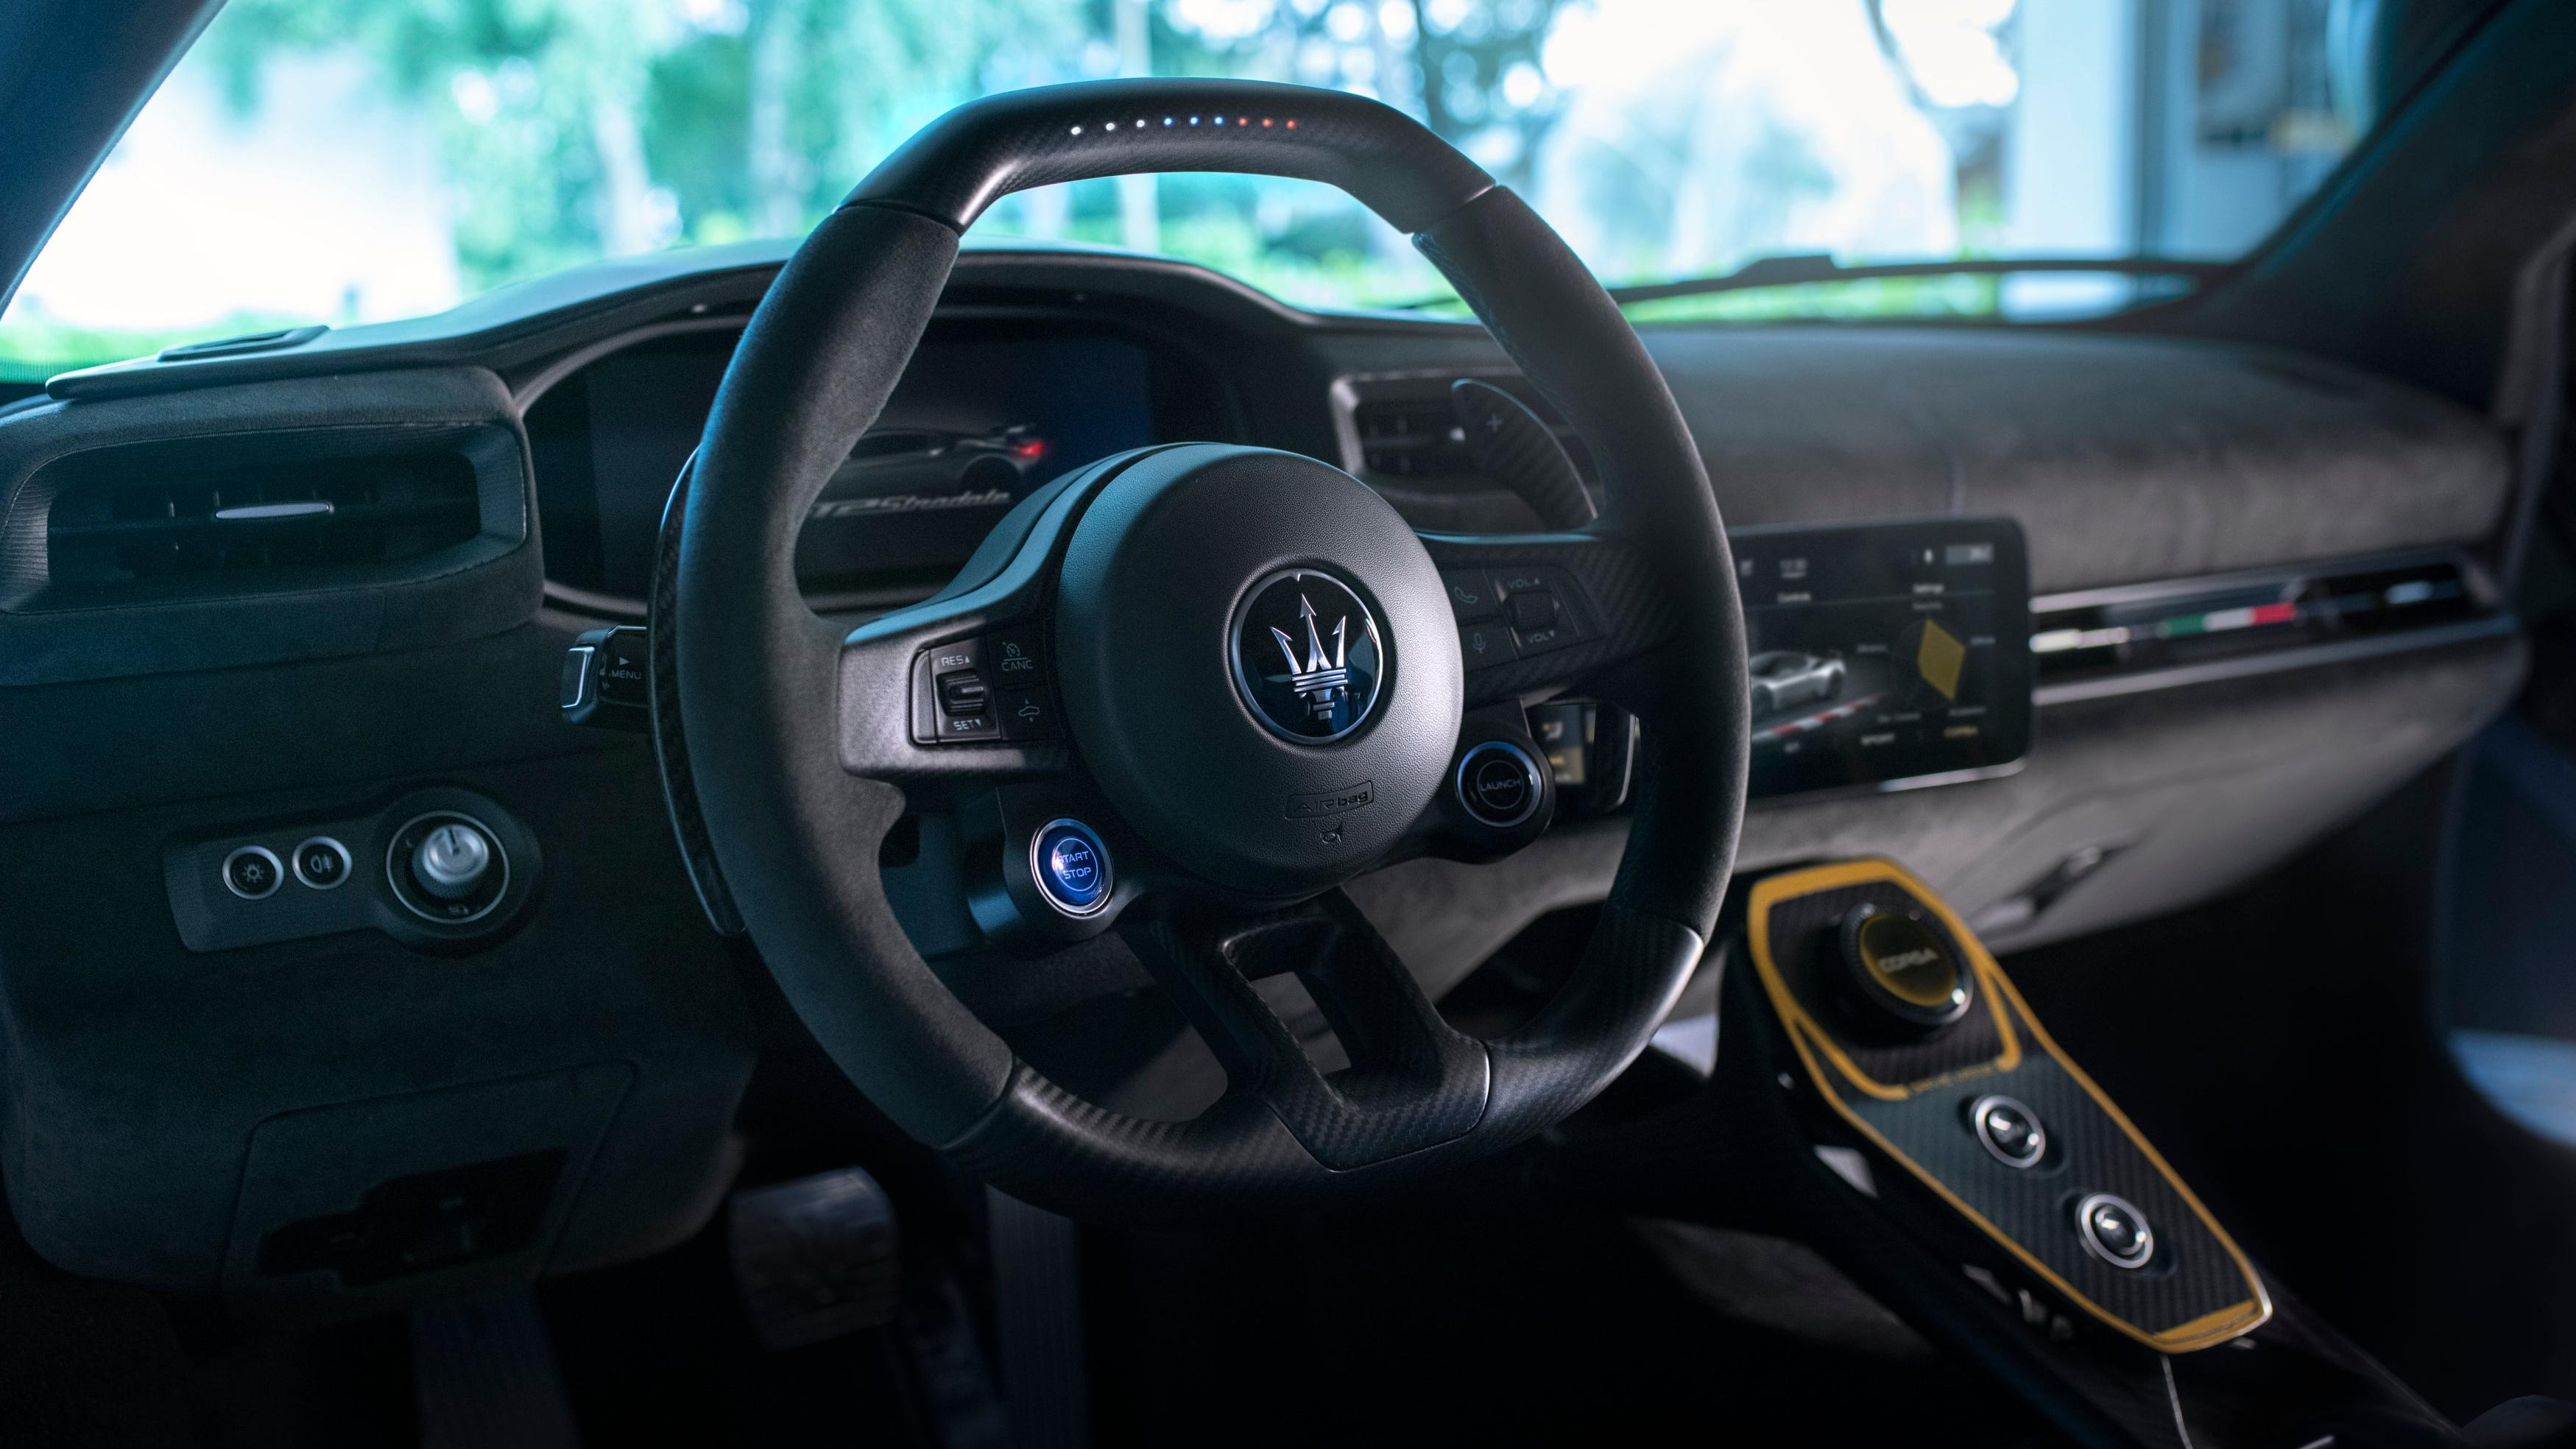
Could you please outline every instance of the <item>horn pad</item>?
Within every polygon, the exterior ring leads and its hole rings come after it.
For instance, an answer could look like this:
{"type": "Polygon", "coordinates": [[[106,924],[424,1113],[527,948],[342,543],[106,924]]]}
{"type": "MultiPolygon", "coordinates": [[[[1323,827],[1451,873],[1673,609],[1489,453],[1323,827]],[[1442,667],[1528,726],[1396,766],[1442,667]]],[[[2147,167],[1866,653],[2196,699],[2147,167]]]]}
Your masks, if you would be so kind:
{"type": "Polygon", "coordinates": [[[1143,458],[1100,489],[1075,529],[1062,566],[1053,645],[1068,722],[1084,761],[1131,824],[1164,854],[1213,882],[1251,895],[1285,897],[1329,887],[1371,864],[1402,836],[1439,790],[1460,731],[1463,685],[1457,634],[1435,566],[1411,529],[1385,500],[1343,471],[1302,455],[1222,445],[1188,445],[1143,458]]]}

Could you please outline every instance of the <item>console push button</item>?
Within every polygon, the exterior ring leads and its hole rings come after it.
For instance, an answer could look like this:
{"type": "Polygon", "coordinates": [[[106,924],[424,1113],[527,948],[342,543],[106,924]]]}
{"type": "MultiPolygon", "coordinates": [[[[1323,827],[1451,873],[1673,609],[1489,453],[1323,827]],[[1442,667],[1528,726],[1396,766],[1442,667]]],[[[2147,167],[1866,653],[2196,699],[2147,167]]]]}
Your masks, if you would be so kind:
{"type": "Polygon", "coordinates": [[[293,874],[305,886],[319,890],[332,889],[344,883],[348,877],[351,863],[349,853],[339,841],[326,836],[316,836],[305,840],[296,846],[291,858],[293,874]]]}
{"type": "Polygon", "coordinates": [[[941,676],[938,681],[941,707],[950,715],[979,715],[985,712],[990,694],[989,688],[979,674],[970,670],[941,676]]]}
{"type": "Polygon", "coordinates": [[[1487,740],[1472,747],[1463,755],[1453,783],[1460,806],[1477,822],[1496,829],[1509,829],[1527,821],[1539,806],[1542,790],[1541,766],[1528,750],[1506,740],[1487,740]]]}
{"type": "Polygon", "coordinates": [[[1480,570],[1452,569],[1441,571],[1441,577],[1456,618],[1462,624],[1493,617],[1502,611],[1502,599],[1490,575],[1480,570]]]}
{"type": "Polygon", "coordinates": [[[1968,1124],[1988,1153],[2009,1167],[2026,1170],[2039,1164],[2047,1152],[2048,1140],[2044,1126],[2028,1107],[2014,1098],[1991,1094],[1976,1099],[1968,1109],[1968,1124]]]}
{"type": "Polygon", "coordinates": [[[284,870],[276,855],[265,847],[252,845],[236,848],[224,860],[221,871],[225,884],[235,895],[248,900],[259,900],[274,894],[282,883],[284,870]]]}
{"type": "Polygon", "coordinates": [[[1019,741],[1051,740],[1058,736],[1056,714],[1051,697],[1043,692],[1005,688],[994,694],[995,709],[1005,739],[1019,741]]]}
{"type": "Polygon", "coordinates": [[[1470,671],[1508,662],[1518,657],[1519,650],[1509,629],[1499,621],[1467,623],[1460,628],[1461,651],[1464,667],[1470,671]]]}
{"type": "Polygon", "coordinates": [[[1514,627],[1526,636],[1529,631],[1551,628],[1556,624],[1559,613],[1558,598],[1552,593],[1542,589],[1513,594],[1509,601],[1511,620],[1514,627]]]}
{"type": "Polygon", "coordinates": [[[2154,1232],[2144,1215],[2128,1201],[2110,1193],[2095,1193],[2082,1198],[2075,1210],[2076,1233],[2088,1253],[2112,1266],[2127,1270],[2143,1269],[2153,1258],[2155,1246],[2154,1232]]]}
{"type": "Polygon", "coordinates": [[[1095,832],[1077,820],[1062,817],[1041,827],[1031,836],[1030,863],[1033,880],[1050,905],[1066,915],[1079,918],[1095,914],[1108,902],[1114,881],[1109,853],[1095,832]]]}
{"type": "Polygon", "coordinates": [[[1045,678],[1044,662],[1039,643],[1039,629],[1034,625],[1023,624],[996,630],[983,641],[984,670],[1000,689],[1027,689],[1035,687],[1045,678]]]}

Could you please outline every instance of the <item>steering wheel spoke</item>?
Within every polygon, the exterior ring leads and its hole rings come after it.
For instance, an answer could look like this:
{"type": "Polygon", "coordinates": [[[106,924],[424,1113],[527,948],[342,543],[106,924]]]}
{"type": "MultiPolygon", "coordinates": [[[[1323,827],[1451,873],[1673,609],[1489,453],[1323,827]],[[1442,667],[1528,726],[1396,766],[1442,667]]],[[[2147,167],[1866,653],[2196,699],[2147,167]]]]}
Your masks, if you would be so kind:
{"type": "Polygon", "coordinates": [[[1183,901],[1126,930],[1130,946],[1177,1001],[1228,1072],[1231,1094],[1252,1096],[1267,1106],[1314,1159],[1331,1170],[1351,1170],[1466,1136],[1484,1112],[1489,1070],[1484,1046],[1446,1024],[1406,968],[1343,892],[1336,890],[1287,910],[1249,916],[1197,901],[1183,901]],[[1265,996],[1260,983],[1292,974],[1302,984],[1350,1062],[1330,1071],[1311,1058],[1299,1029],[1265,996]]]}
{"type": "Polygon", "coordinates": [[[1081,502],[1081,483],[1123,459],[1124,455],[1078,471],[1032,495],[1008,516],[952,585],[924,603],[890,613],[851,630],[841,643],[837,696],[840,761],[851,774],[880,779],[995,782],[1065,776],[1073,770],[1048,641],[1051,636],[1050,569],[1081,502]]]}
{"type": "Polygon", "coordinates": [[[1648,672],[1628,668],[1671,641],[1678,631],[1678,612],[1671,606],[1668,582],[1658,578],[1645,553],[1604,522],[1566,533],[1493,535],[1419,534],[1438,567],[1459,629],[1469,707],[1511,699],[1534,700],[1578,689],[1634,707],[1652,702],[1648,672]]]}

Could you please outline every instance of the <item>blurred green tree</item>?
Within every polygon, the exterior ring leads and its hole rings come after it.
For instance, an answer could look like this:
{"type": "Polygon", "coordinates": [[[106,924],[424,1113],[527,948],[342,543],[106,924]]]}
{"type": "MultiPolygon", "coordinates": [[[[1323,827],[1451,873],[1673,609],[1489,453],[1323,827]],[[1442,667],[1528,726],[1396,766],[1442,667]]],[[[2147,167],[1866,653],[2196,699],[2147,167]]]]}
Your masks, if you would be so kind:
{"type": "MultiPolygon", "coordinates": [[[[1511,180],[1522,180],[1555,111],[1541,72],[1541,47],[1558,14],[1575,0],[691,0],[235,0],[206,40],[236,107],[257,108],[266,60],[288,50],[355,52],[394,101],[435,129],[452,204],[456,254],[465,282],[477,289],[609,255],[804,231],[883,153],[943,109],[991,90],[1110,73],[1270,75],[1362,90],[1413,112],[1511,180]]],[[[1354,275],[1395,268],[1381,295],[1419,289],[1429,274],[1339,203],[1300,204],[1293,193],[1237,179],[1195,178],[1146,192],[1143,217],[1106,185],[1022,207],[1005,224],[1102,240],[1158,241],[1299,291],[1290,274],[1322,276],[1345,294],[1354,275]]]]}

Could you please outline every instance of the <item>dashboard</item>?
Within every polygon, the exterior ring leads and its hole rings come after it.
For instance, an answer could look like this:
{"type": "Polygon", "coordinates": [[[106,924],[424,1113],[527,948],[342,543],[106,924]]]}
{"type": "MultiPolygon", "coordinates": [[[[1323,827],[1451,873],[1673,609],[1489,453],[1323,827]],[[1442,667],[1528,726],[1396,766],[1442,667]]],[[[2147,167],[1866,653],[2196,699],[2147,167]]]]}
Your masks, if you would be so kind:
{"type": "MultiPolygon", "coordinates": [[[[12,1046],[0,1160],[29,1242],[77,1272],[347,1309],[418,1280],[363,1287],[262,1247],[333,1241],[369,1215],[453,1202],[485,1253],[436,1266],[443,1285],[621,1260],[687,1235],[728,1181],[728,1131],[759,1040],[736,945],[711,930],[671,834],[650,749],[558,717],[567,648],[589,631],[644,622],[659,517],[784,248],[759,243],[592,267],[489,295],[443,316],[70,374],[0,415],[0,735],[29,767],[0,773],[0,1024],[12,1046]],[[502,869],[479,894],[405,903],[382,882],[462,817],[486,823],[502,869]]],[[[1719,488],[1754,629],[1758,787],[1737,858],[1742,869],[1869,854],[1896,857],[2005,953],[2190,906],[2239,887],[2438,761],[2511,698],[2524,646],[2491,580],[2515,519],[2509,450],[2486,418],[2355,369],[2206,339],[2106,331],[1817,326],[1673,326],[1645,331],[1719,488]]],[[[798,570],[818,611],[851,624],[937,590],[1011,501],[1103,453],[1182,438],[1258,444],[1336,463],[1426,531],[1537,531],[1539,517],[1462,446],[1448,390],[1475,377],[1547,410],[1481,328],[1431,317],[1301,312],[1180,262],[1019,244],[966,250],[920,357],[805,525],[798,570]]],[[[1634,741],[1609,710],[1529,700],[1568,811],[1538,843],[1492,866],[1415,859],[1361,878],[1349,892],[1435,999],[1545,913],[1602,901],[1619,865],[1634,741]]],[[[997,1017],[1040,1012],[1032,973],[957,973],[960,992],[997,1017]]],[[[969,950],[970,921],[923,950],[969,950]]]]}

